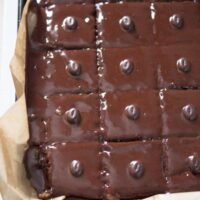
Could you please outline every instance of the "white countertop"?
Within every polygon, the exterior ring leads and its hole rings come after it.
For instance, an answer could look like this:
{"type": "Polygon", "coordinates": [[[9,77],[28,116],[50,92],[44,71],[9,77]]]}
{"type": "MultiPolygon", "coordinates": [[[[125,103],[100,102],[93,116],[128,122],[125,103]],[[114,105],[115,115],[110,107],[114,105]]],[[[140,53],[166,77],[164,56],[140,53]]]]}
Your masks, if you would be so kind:
{"type": "Polygon", "coordinates": [[[17,28],[18,6],[18,0],[0,0],[0,116],[2,116],[14,102],[15,100],[15,94],[14,87],[9,67],[9,64],[11,60],[14,51],[15,43],[17,32],[17,28]]]}

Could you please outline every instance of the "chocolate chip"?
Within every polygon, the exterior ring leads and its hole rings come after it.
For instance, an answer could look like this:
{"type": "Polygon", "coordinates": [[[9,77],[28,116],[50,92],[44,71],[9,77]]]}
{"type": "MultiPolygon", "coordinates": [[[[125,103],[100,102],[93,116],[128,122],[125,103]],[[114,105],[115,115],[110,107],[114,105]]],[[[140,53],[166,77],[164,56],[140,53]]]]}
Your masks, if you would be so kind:
{"type": "Polygon", "coordinates": [[[175,15],[172,15],[169,19],[170,24],[176,28],[180,29],[181,28],[182,28],[184,24],[184,20],[183,17],[178,14],[173,14],[175,15]]]}
{"type": "Polygon", "coordinates": [[[137,179],[141,178],[143,176],[145,169],[144,171],[144,167],[143,164],[139,161],[132,161],[129,165],[129,172],[131,176],[137,179]]]}
{"type": "Polygon", "coordinates": [[[127,16],[123,16],[119,21],[119,23],[121,26],[123,30],[130,32],[134,30],[135,28],[133,20],[132,21],[131,17],[127,16]]]}
{"type": "Polygon", "coordinates": [[[129,119],[133,120],[137,120],[139,118],[140,114],[140,110],[138,106],[134,105],[130,105],[126,107],[125,110],[126,115],[129,119]]]}
{"type": "Polygon", "coordinates": [[[128,59],[124,59],[126,60],[122,60],[120,63],[120,68],[122,72],[128,75],[131,74],[134,68],[133,62],[132,62],[128,59]]]}
{"type": "Polygon", "coordinates": [[[72,76],[79,76],[81,73],[81,65],[77,62],[73,60],[70,60],[67,68],[69,72],[72,76]]]}
{"type": "Polygon", "coordinates": [[[182,108],[183,117],[184,115],[185,119],[190,120],[188,121],[193,121],[197,119],[198,118],[198,114],[196,109],[193,105],[189,104],[185,106],[182,108]]]}
{"type": "Polygon", "coordinates": [[[190,61],[186,58],[183,57],[177,60],[177,67],[178,71],[185,73],[187,73],[191,71],[191,65],[190,61]]]}
{"type": "Polygon", "coordinates": [[[191,170],[193,174],[200,174],[200,157],[196,155],[194,156],[190,156],[189,158],[189,162],[190,170],[191,170]]]}
{"type": "Polygon", "coordinates": [[[79,162],[81,161],[76,160],[73,160],[70,165],[70,170],[71,174],[75,177],[80,177],[83,173],[84,172],[83,165],[79,162]]]}
{"type": "Polygon", "coordinates": [[[69,17],[66,17],[64,21],[66,29],[71,30],[76,30],[78,25],[78,23],[76,19],[74,18],[76,17],[71,16],[67,16],[69,17]]]}
{"type": "Polygon", "coordinates": [[[71,124],[80,124],[81,118],[81,116],[79,110],[76,109],[76,108],[72,108],[65,113],[65,114],[67,121],[71,124]]]}

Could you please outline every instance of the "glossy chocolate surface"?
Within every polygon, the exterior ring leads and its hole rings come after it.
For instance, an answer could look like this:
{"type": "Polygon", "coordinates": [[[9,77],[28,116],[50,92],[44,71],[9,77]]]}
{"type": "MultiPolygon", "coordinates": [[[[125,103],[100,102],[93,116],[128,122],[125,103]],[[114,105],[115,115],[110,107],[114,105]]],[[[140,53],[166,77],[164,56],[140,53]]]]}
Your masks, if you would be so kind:
{"type": "Polygon", "coordinates": [[[128,3],[116,4],[103,4],[98,7],[98,27],[99,37],[101,41],[101,47],[133,47],[136,45],[164,45],[186,43],[193,43],[200,42],[199,36],[200,32],[200,27],[199,23],[200,17],[200,6],[198,3],[188,2],[184,2],[180,3],[178,2],[168,3],[164,2],[151,4],[146,2],[138,3],[136,2],[132,4],[128,3]],[[133,23],[131,30],[127,31],[119,23],[122,18],[128,16],[133,23]]]}
{"type": "Polygon", "coordinates": [[[33,0],[38,4],[44,6],[52,5],[53,4],[57,4],[55,5],[60,4],[90,4],[94,3],[94,0],[33,0]]]}
{"type": "Polygon", "coordinates": [[[191,1],[147,0],[142,1],[128,0],[31,0],[27,20],[26,87],[26,99],[30,137],[28,142],[29,146],[24,159],[27,174],[40,199],[49,199],[54,197],[63,196],[70,200],[128,200],[139,199],[162,193],[196,191],[200,190],[200,98],[200,45],[200,4],[191,1]]]}
{"type": "Polygon", "coordinates": [[[28,106],[29,126],[30,132],[30,136],[29,143],[34,143],[36,144],[45,142],[62,141],[69,141],[92,140],[98,140],[99,130],[99,125],[100,123],[98,106],[99,108],[99,101],[98,96],[94,94],[86,95],[72,95],[68,94],[66,95],[60,95],[52,96],[47,99],[38,96],[32,99],[27,102],[28,106]],[[40,112],[41,109],[44,112],[40,112]]]}
{"type": "Polygon", "coordinates": [[[155,24],[155,39],[157,43],[169,45],[169,44],[190,43],[199,43],[200,41],[199,35],[200,33],[200,26],[199,22],[200,18],[200,4],[198,3],[186,2],[178,3],[180,2],[172,3],[156,3],[155,5],[155,9],[156,13],[154,22],[155,24]]]}
{"type": "Polygon", "coordinates": [[[158,87],[161,88],[183,89],[194,88],[199,88],[200,86],[200,76],[198,75],[200,71],[199,65],[200,61],[199,53],[200,51],[200,45],[195,44],[197,45],[179,45],[165,46],[161,47],[159,55],[158,76],[158,87]]]}
{"type": "Polygon", "coordinates": [[[167,91],[162,93],[163,113],[162,117],[163,119],[163,135],[168,136],[179,136],[181,137],[186,136],[190,137],[200,135],[200,118],[198,117],[200,113],[200,107],[199,103],[200,95],[200,91],[198,90],[192,90],[190,91],[167,91]]]}
{"type": "Polygon", "coordinates": [[[52,197],[65,195],[68,197],[74,196],[92,199],[96,199],[101,198],[102,194],[102,188],[103,186],[100,180],[100,157],[99,153],[100,149],[100,145],[96,142],[88,143],[79,143],[78,145],[75,143],[66,143],[61,143],[53,144],[46,147],[44,145],[39,149],[35,148],[30,149],[27,153],[27,168],[31,175],[31,170],[37,171],[38,177],[34,176],[31,180],[32,185],[35,187],[39,187],[38,191],[42,197],[44,195],[46,188],[37,184],[47,184],[49,180],[51,183],[51,187],[48,192],[52,197]],[[50,165],[45,168],[41,168],[40,161],[37,156],[44,159],[50,165]],[[41,179],[44,175],[47,178],[42,182],[40,179],[39,181],[35,178],[41,179]]]}
{"type": "Polygon", "coordinates": [[[35,6],[37,7],[30,8],[29,15],[27,19],[29,24],[28,29],[29,42],[32,48],[36,48],[40,47],[47,48],[60,48],[77,49],[84,48],[95,47],[95,19],[94,17],[95,9],[93,5],[78,5],[62,4],[57,5],[52,5],[45,7],[41,7],[35,6]],[[69,23],[68,17],[73,17],[76,22],[76,26],[69,28],[68,21],[69,23]]]}
{"type": "Polygon", "coordinates": [[[141,91],[139,92],[135,91],[133,92],[125,92],[107,93],[105,97],[104,104],[102,107],[102,121],[105,128],[105,135],[108,140],[129,140],[141,138],[158,138],[161,136],[162,128],[161,111],[160,107],[159,96],[156,91],[141,91]],[[127,115],[127,109],[129,109],[129,115],[127,115]],[[134,108],[126,108],[131,106],[134,108]]]}
{"type": "Polygon", "coordinates": [[[106,149],[103,162],[108,174],[106,178],[109,186],[107,189],[109,193],[119,197],[122,199],[128,199],[134,197],[132,196],[142,197],[151,193],[158,193],[166,191],[166,183],[163,172],[162,159],[162,147],[161,142],[157,141],[153,142],[139,142],[117,143],[111,143],[107,146],[103,147],[106,149]],[[137,174],[133,177],[133,170],[130,171],[130,164],[134,165],[134,162],[137,162],[137,174]],[[151,182],[151,184],[148,183],[151,182]]]}
{"type": "Polygon", "coordinates": [[[97,77],[96,50],[73,50],[69,51],[63,50],[57,50],[55,51],[34,51],[30,52],[27,56],[27,91],[30,93],[39,94],[43,96],[48,96],[54,94],[64,93],[68,92],[73,93],[78,93],[80,92],[87,93],[98,90],[97,77]]]}
{"type": "Polygon", "coordinates": [[[52,166],[51,171],[50,178],[52,182],[52,188],[54,196],[64,195],[69,196],[74,196],[97,199],[102,197],[102,188],[103,186],[100,180],[100,158],[98,154],[100,150],[100,145],[97,143],[85,143],[73,144],[63,143],[61,144],[55,144],[54,146],[47,148],[48,158],[52,166]],[[71,163],[76,160],[80,162],[83,171],[77,175],[77,171],[75,175],[72,172],[72,167],[71,163]]]}
{"type": "Polygon", "coordinates": [[[120,49],[116,48],[112,49],[104,49],[100,52],[101,60],[100,65],[102,69],[101,72],[102,76],[100,78],[100,89],[105,92],[110,91],[114,91],[118,90],[123,91],[133,90],[156,89],[157,87],[157,65],[155,58],[157,50],[152,48],[144,47],[139,47],[137,48],[124,48],[120,49]]]}
{"type": "Polygon", "coordinates": [[[126,3],[122,4],[110,4],[100,5],[98,8],[98,16],[97,20],[99,37],[102,43],[100,44],[104,47],[126,47],[138,45],[148,45],[153,44],[153,22],[151,18],[150,9],[150,3],[135,3],[131,4],[126,3]],[[130,27],[124,29],[121,23],[121,19],[124,17],[128,17],[132,21],[130,27]],[[112,11],[115,10],[115,12],[112,11]]]}
{"type": "Polygon", "coordinates": [[[199,190],[199,186],[200,182],[199,175],[200,162],[198,161],[200,154],[200,139],[198,138],[183,138],[179,139],[169,139],[165,141],[166,149],[167,149],[166,153],[168,158],[167,163],[167,170],[168,174],[167,175],[169,178],[169,185],[170,191],[176,192],[185,191],[194,191],[199,190]]]}

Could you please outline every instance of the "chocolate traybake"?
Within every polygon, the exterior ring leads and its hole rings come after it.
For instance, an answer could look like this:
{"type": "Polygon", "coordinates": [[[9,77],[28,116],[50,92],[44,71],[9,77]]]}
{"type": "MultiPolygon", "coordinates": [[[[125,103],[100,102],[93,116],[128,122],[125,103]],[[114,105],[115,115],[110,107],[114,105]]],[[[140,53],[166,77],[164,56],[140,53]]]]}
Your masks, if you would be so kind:
{"type": "Polygon", "coordinates": [[[98,0],[31,0],[27,17],[26,86],[27,109],[30,134],[29,146],[25,154],[24,161],[28,177],[36,190],[39,198],[44,199],[61,196],[71,199],[100,199],[111,200],[144,198],[156,194],[177,192],[196,191],[200,190],[200,23],[200,3],[196,1],[156,1],[112,0],[108,1],[98,0]]]}

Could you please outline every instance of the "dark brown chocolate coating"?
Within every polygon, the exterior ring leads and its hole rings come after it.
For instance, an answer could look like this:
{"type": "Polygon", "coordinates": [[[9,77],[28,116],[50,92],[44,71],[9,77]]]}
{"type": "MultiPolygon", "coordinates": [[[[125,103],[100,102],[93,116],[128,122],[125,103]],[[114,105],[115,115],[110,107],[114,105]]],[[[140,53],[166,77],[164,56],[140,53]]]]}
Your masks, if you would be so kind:
{"type": "MultiPolygon", "coordinates": [[[[81,197],[89,199],[100,199],[102,196],[102,188],[103,186],[100,180],[100,158],[99,154],[100,148],[100,144],[94,142],[90,143],[78,143],[80,144],[72,143],[63,143],[58,144],[54,144],[47,146],[43,146],[42,149],[45,153],[46,162],[48,162],[50,167],[49,167],[47,176],[48,180],[51,180],[51,197],[61,196],[65,195],[68,197],[74,196],[81,197]],[[72,173],[72,161],[78,161],[82,164],[78,166],[84,169],[84,173],[83,171],[77,175],[77,171],[72,173]]],[[[37,189],[39,193],[43,193],[46,190],[39,185],[43,184],[43,180],[41,180],[45,173],[45,168],[42,168],[38,171],[42,173],[39,175],[40,179],[35,182],[35,179],[31,179],[32,185],[37,189]]],[[[35,164],[32,163],[33,161],[32,157],[34,149],[30,149],[27,153],[29,160],[27,160],[27,168],[29,171],[33,170],[36,176],[34,166],[39,164],[37,160],[35,160],[35,164]]],[[[41,149],[38,149],[40,155],[41,153],[41,149]]]]}
{"type": "Polygon", "coordinates": [[[97,17],[99,37],[102,42],[102,47],[126,47],[138,45],[146,45],[153,44],[153,29],[152,31],[153,23],[150,13],[150,3],[135,3],[133,4],[126,3],[122,4],[110,4],[100,5],[98,8],[98,19],[97,17]],[[124,30],[121,26],[120,20],[127,16],[132,20],[131,25],[132,26],[131,31],[124,30]]]}
{"type": "Polygon", "coordinates": [[[162,146],[160,141],[155,141],[153,142],[139,142],[117,143],[110,143],[104,146],[106,150],[104,153],[104,157],[103,163],[108,172],[108,174],[106,178],[108,183],[107,193],[111,194],[117,197],[118,196],[122,199],[129,199],[133,197],[143,197],[151,194],[152,193],[161,193],[165,191],[167,186],[164,176],[163,172],[162,159],[162,146]],[[141,165],[139,171],[139,175],[137,174],[138,177],[134,177],[130,172],[130,162],[136,161],[143,164],[141,165]]]}
{"type": "Polygon", "coordinates": [[[141,92],[133,91],[130,92],[125,92],[107,93],[105,97],[104,103],[101,110],[102,116],[102,122],[105,129],[105,134],[107,139],[110,140],[120,141],[137,139],[140,138],[158,138],[161,136],[162,130],[161,112],[159,98],[157,91],[139,91],[141,92]],[[127,117],[127,113],[125,109],[130,105],[134,105],[136,107],[133,119],[130,120],[131,116],[127,117]]]}
{"type": "Polygon", "coordinates": [[[25,166],[32,185],[36,190],[39,198],[46,199],[65,195],[67,199],[115,200],[138,199],[161,193],[172,192],[198,191],[200,187],[200,106],[199,102],[200,96],[200,55],[200,4],[192,2],[155,0],[104,0],[32,0],[27,17],[26,95],[29,129],[30,134],[29,147],[25,155],[25,166]]]}
{"type": "Polygon", "coordinates": [[[174,139],[169,139],[165,141],[166,152],[167,156],[167,175],[169,178],[169,187],[171,192],[190,191],[194,191],[199,190],[200,181],[199,174],[200,162],[194,161],[194,159],[199,159],[200,153],[200,139],[198,138],[182,138],[176,139],[178,138],[174,139]]]}
{"type": "Polygon", "coordinates": [[[184,2],[180,3],[178,2],[175,2],[171,3],[155,3],[155,12],[156,10],[154,23],[155,29],[154,28],[155,39],[158,44],[163,44],[167,45],[172,44],[189,43],[187,44],[194,43],[200,43],[200,37],[199,39],[200,30],[200,26],[199,22],[200,18],[200,4],[198,3],[188,2],[184,2]]]}
{"type": "Polygon", "coordinates": [[[94,94],[86,95],[69,95],[60,95],[52,96],[47,99],[37,96],[33,98],[27,102],[28,107],[29,123],[30,136],[29,143],[40,144],[40,143],[58,141],[69,141],[92,140],[97,140],[99,133],[98,133],[100,128],[99,125],[100,124],[98,106],[99,108],[99,101],[98,96],[94,94]],[[69,114],[69,112],[73,109],[77,110],[76,114],[73,113],[69,114]],[[42,113],[39,111],[43,111],[42,113]]]}
{"type": "Polygon", "coordinates": [[[198,45],[189,45],[187,44],[185,45],[181,44],[183,45],[179,45],[165,46],[161,47],[159,55],[157,59],[158,61],[159,59],[158,72],[158,87],[161,88],[176,88],[180,89],[184,88],[188,89],[189,88],[199,88],[200,86],[200,76],[198,75],[200,71],[199,67],[200,59],[199,54],[200,50],[200,46],[198,45]],[[180,61],[180,59],[184,59],[184,61],[180,61]]]}
{"type": "Polygon", "coordinates": [[[97,79],[97,73],[96,54],[96,50],[76,50],[72,51],[60,50],[54,51],[30,51],[27,56],[27,70],[27,92],[30,93],[39,94],[43,96],[48,96],[54,94],[64,93],[68,92],[73,93],[78,93],[80,92],[87,93],[98,90],[97,79]],[[73,66],[77,64],[79,66],[73,66]]]}
{"type": "Polygon", "coordinates": [[[163,135],[172,137],[175,136],[181,136],[179,137],[188,136],[190,137],[195,136],[199,136],[200,134],[200,118],[198,118],[198,115],[200,115],[200,107],[199,103],[200,95],[200,91],[198,90],[194,90],[186,91],[188,90],[184,91],[167,91],[162,93],[163,111],[163,135]],[[188,106],[192,107],[193,108],[188,110],[188,106]]]}
{"type": "Polygon", "coordinates": [[[137,45],[164,45],[184,43],[200,43],[199,35],[200,33],[200,27],[199,23],[200,17],[200,4],[191,2],[184,2],[180,3],[178,2],[168,3],[164,2],[151,5],[147,2],[140,3],[136,2],[131,4],[130,3],[114,4],[107,4],[99,5],[98,10],[98,16],[97,20],[98,26],[99,38],[101,41],[101,47],[133,47],[137,45]],[[127,16],[130,20],[132,25],[131,31],[128,31],[121,27],[121,23],[118,22],[122,19],[127,16]],[[116,12],[112,12],[113,9],[116,12]]]}
{"type": "Polygon", "coordinates": [[[45,7],[34,6],[30,7],[29,11],[29,15],[27,19],[29,24],[28,29],[28,33],[29,43],[32,48],[36,48],[40,47],[47,48],[60,48],[77,49],[84,48],[95,47],[95,19],[94,17],[95,9],[93,5],[78,5],[60,4],[58,5],[53,5],[45,7]],[[69,17],[73,17],[76,22],[76,26],[69,28],[67,24],[69,17]]]}
{"type": "Polygon", "coordinates": [[[120,48],[108,49],[103,49],[101,52],[101,61],[100,65],[103,70],[100,71],[102,75],[100,78],[100,89],[103,91],[113,91],[118,90],[123,91],[132,90],[157,89],[157,65],[155,57],[156,57],[156,48],[140,47],[135,48],[126,48],[118,49],[120,48]]]}
{"type": "Polygon", "coordinates": [[[58,4],[90,4],[94,3],[94,0],[33,0],[38,4],[44,6],[55,4],[57,5],[58,4]]]}

